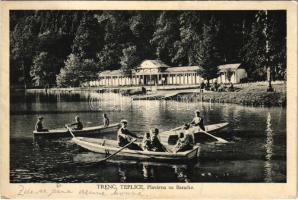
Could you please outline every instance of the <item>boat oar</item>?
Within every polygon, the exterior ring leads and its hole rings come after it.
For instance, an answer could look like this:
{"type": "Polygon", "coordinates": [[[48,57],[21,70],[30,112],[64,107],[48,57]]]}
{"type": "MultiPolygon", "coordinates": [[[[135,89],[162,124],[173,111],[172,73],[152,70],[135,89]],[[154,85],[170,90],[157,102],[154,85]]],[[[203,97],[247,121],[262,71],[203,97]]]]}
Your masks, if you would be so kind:
{"type": "Polygon", "coordinates": [[[133,139],[132,141],[121,148],[114,153],[103,159],[97,162],[103,162],[109,159],[120,152],[124,149],[126,148],[131,144],[137,140],[138,139],[133,139]]]}
{"type": "Polygon", "coordinates": [[[201,130],[199,131],[215,139],[219,142],[224,143],[228,143],[228,141],[223,139],[219,137],[217,137],[205,131],[201,130]]]}
{"type": "Polygon", "coordinates": [[[73,138],[74,136],[75,138],[75,136],[72,131],[70,127],[68,126],[65,127],[69,130],[69,131],[73,138]]]}

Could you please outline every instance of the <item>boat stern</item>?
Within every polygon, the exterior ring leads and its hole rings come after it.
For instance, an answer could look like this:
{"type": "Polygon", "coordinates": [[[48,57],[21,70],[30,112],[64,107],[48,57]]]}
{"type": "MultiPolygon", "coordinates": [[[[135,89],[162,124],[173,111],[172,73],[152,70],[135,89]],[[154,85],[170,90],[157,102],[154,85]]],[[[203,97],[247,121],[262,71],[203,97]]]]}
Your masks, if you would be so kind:
{"type": "Polygon", "coordinates": [[[200,153],[200,146],[199,145],[195,145],[197,146],[193,146],[195,147],[187,153],[187,157],[189,160],[192,159],[199,157],[200,153]]]}

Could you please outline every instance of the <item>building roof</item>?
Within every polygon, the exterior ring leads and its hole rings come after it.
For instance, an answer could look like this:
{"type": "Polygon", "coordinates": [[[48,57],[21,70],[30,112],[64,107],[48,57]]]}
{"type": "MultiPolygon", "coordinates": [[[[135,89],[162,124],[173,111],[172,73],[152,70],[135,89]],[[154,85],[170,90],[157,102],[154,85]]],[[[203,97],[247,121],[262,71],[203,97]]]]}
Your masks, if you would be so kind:
{"type": "Polygon", "coordinates": [[[138,69],[150,69],[163,68],[167,68],[170,67],[162,62],[163,61],[157,60],[145,60],[139,65],[138,69]]]}
{"type": "Polygon", "coordinates": [[[98,74],[100,76],[98,77],[111,76],[122,76],[123,74],[123,72],[119,69],[117,70],[107,70],[103,71],[98,74]]]}
{"type": "Polygon", "coordinates": [[[241,65],[241,63],[235,63],[233,64],[226,64],[218,66],[219,72],[224,72],[228,70],[236,71],[241,65]]]}
{"type": "Polygon", "coordinates": [[[198,66],[184,66],[180,67],[171,67],[165,70],[165,72],[171,72],[169,73],[173,72],[171,73],[176,72],[189,72],[196,71],[200,70],[200,67],[198,66]]]}

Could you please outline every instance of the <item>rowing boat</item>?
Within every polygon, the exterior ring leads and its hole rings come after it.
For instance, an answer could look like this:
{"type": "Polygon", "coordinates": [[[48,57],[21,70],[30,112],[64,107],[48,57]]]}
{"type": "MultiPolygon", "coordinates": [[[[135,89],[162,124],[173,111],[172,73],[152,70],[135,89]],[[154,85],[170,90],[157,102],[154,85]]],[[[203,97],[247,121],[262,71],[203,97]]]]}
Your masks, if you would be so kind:
{"type": "MultiPolygon", "coordinates": [[[[77,136],[81,136],[92,135],[101,133],[105,133],[115,131],[120,127],[119,123],[114,123],[116,124],[112,124],[107,127],[102,126],[104,125],[90,127],[86,127],[81,130],[72,130],[73,133],[77,136]]],[[[56,137],[71,137],[71,136],[68,129],[64,128],[60,128],[62,129],[54,129],[47,131],[39,132],[35,130],[36,131],[33,131],[34,136],[56,137]]]]}
{"type": "MultiPolygon", "coordinates": [[[[169,144],[174,144],[176,140],[177,142],[179,132],[181,132],[183,126],[181,126],[176,128],[163,132],[160,133],[160,139],[162,143],[169,144]]],[[[223,122],[225,123],[221,123],[206,125],[205,127],[205,131],[209,133],[213,133],[221,129],[225,128],[228,124],[229,123],[223,122]]],[[[189,129],[194,132],[195,135],[198,135],[200,132],[198,128],[194,127],[189,129]]]]}
{"type": "MultiPolygon", "coordinates": [[[[147,160],[172,161],[187,161],[191,160],[195,158],[199,155],[200,150],[199,146],[195,146],[192,150],[190,150],[183,152],[172,153],[168,152],[160,152],[146,151],[138,150],[124,149],[117,154],[118,157],[122,157],[132,159],[143,160],[147,160]]],[[[73,139],[72,137],[72,142],[76,143],[78,145],[83,148],[93,152],[108,155],[110,155],[118,151],[122,147],[119,147],[117,141],[115,140],[104,139],[94,138],[78,137],[74,137],[73,139]]]]}

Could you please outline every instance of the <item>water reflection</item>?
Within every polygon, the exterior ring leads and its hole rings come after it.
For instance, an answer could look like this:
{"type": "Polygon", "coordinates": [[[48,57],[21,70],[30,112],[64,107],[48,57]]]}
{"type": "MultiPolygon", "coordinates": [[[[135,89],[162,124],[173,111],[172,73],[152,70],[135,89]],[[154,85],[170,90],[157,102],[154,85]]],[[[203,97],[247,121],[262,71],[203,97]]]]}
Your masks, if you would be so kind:
{"type": "MultiPolygon", "coordinates": [[[[11,97],[11,111],[10,120],[10,162],[11,182],[25,182],[52,181],[59,177],[65,182],[119,182],[179,182],[212,182],[217,181],[248,182],[286,182],[286,108],[275,108],[245,107],[237,105],[212,103],[211,108],[209,103],[196,101],[190,102],[185,100],[177,101],[173,100],[147,101],[133,101],[128,97],[112,93],[77,93],[72,92],[52,94],[48,92],[47,94],[29,94],[24,97],[11,97]],[[125,117],[129,122],[129,129],[139,134],[143,133],[151,127],[158,127],[161,131],[171,129],[191,120],[193,116],[193,111],[199,108],[202,112],[206,124],[225,122],[229,123],[228,129],[214,133],[215,135],[236,142],[225,145],[206,145],[202,147],[202,152],[199,159],[202,163],[200,168],[196,168],[191,165],[187,167],[174,164],[143,163],[139,161],[132,162],[122,161],[118,169],[119,160],[109,160],[108,164],[97,167],[88,167],[83,164],[79,169],[76,162],[96,162],[104,157],[100,155],[96,155],[82,150],[73,144],[61,139],[47,140],[43,138],[39,141],[34,140],[32,145],[32,133],[37,115],[41,114],[46,118],[45,125],[49,128],[58,128],[73,120],[74,116],[79,114],[86,126],[91,126],[101,123],[102,111],[106,112],[112,122],[118,122],[125,117]],[[90,107],[91,97],[95,101],[102,102],[101,111],[91,112],[90,107]],[[220,180],[213,174],[234,174],[220,180]],[[22,177],[35,173],[30,180],[22,177]],[[52,170],[58,165],[62,165],[61,170],[52,170]],[[77,171],[69,170],[68,164],[77,171]],[[51,173],[43,171],[47,168],[51,173]],[[21,174],[19,170],[25,170],[21,174]],[[235,140],[234,136],[240,139],[235,140]]],[[[109,139],[116,139],[116,133],[107,133],[99,136],[109,139]]]]}
{"type": "Polygon", "coordinates": [[[186,164],[186,166],[181,166],[175,165],[173,166],[174,172],[177,176],[177,179],[181,182],[186,182],[186,183],[190,182],[190,179],[188,177],[188,173],[190,169],[189,168],[186,164]]]}
{"type": "Polygon", "coordinates": [[[155,175],[153,166],[150,165],[146,163],[143,163],[143,174],[144,180],[153,180],[155,175]]]}
{"type": "Polygon", "coordinates": [[[125,167],[121,164],[119,164],[118,167],[118,173],[120,182],[124,183],[128,181],[126,181],[127,179],[125,167]]]}
{"type": "Polygon", "coordinates": [[[272,182],[272,164],[271,160],[273,153],[273,131],[271,127],[272,126],[271,121],[271,116],[270,112],[268,112],[267,116],[266,131],[266,141],[265,148],[266,152],[265,157],[266,160],[264,165],[265,173],[265,177],[264,181],[267,182],[272,182]]]}

